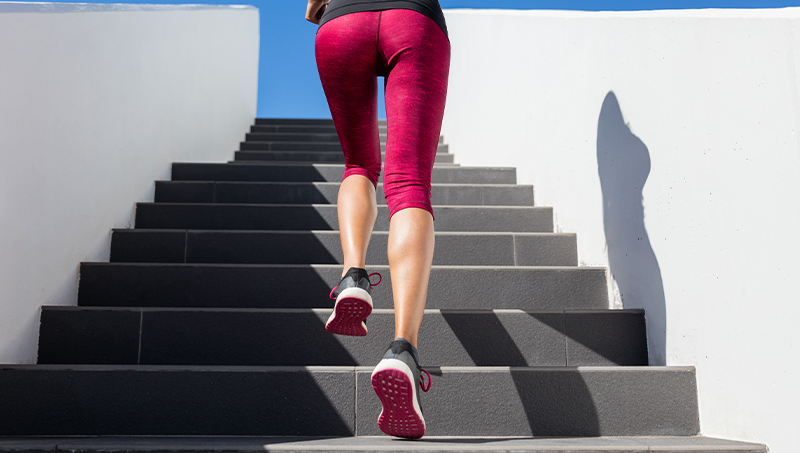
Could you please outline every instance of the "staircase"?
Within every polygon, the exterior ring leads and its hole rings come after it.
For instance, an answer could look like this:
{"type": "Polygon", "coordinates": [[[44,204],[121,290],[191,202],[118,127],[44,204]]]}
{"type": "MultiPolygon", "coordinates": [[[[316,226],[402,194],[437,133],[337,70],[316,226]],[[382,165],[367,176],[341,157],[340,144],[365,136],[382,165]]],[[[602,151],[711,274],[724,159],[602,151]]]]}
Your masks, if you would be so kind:
{"type": "MultiPolygon", "coordinates": [[[[0,365],[0,440],[0,450],[143,451],[445,450],[582,451],[766,451],[764,446],[700,437],[695,372],[693,367],[649,367],[643,310],[608,310],[606,268],[578,267],[576,235],[554,233],[552,208],[534,206],[532,186],[516,185],[515,168],[461,168],[441,139],[433,174],[432,200],[435,207],[436,246],[426,314],[420,335],[421,362],[433,376],[432,390],[421,397],[429,432],[421,442],[407,442],[382,436],[375,424],[381,407],[369,384],[370,373],[393,338],[393,303],[387,259],[388,210],[381,206],[368,255],[368,271],[383,274],[383,284],[374,288],[375,310],[367,322],[371,333],[365,338],[337,337],[323,330],[332,305],[327,293],[338,281],[342,262],[335,203],[344,165],[336,133],[330,120],[258,119],[231,163],[173,163],[171,181],[156,181],[155,202],[136,205],[136,229],[113,229],[109,263],[81,263],[77,307],[42,307],[37,365],[0,365]]],[[[385,200],[378,185],[378,205],[385,200]]]]}

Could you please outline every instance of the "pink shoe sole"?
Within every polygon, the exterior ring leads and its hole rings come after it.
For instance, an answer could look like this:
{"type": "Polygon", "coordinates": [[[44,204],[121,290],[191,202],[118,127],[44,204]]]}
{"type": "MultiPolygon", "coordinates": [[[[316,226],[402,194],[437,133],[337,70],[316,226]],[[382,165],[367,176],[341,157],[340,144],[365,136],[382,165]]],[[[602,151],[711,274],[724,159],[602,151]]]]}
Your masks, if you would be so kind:
{"type": "Polygon", "coordinates": [[[401,370],[389,368],[379,371],[372,376],[371,383],[382,404],[383,408],[378,420],[378,426],[381,431],[388,435],[407,438],[421,438],[425,432],[425,426],[424,419],[417,411],[414,404],[414,388],[415,384],[409,376],[401,370]]]}
{"type": "Polygon", "coordinates": [[[326,324],[326,330],[334,334],[350,336],[367,336],[367,331],[366,327],[363,321],[372,313],[372,305],[365,300],[354,297],[342,297],[336,304],[332,315],[326,324]]]}

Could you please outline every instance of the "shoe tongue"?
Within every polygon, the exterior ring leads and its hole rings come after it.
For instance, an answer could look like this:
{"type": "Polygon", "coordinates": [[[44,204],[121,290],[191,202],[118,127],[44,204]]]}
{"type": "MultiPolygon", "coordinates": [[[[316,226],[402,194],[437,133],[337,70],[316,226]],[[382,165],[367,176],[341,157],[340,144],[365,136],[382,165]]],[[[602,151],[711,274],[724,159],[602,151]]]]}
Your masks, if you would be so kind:
{"type": "Polygon", "coordinates": [[[346,277],[350,277],[357,283],[364,278],[369,278],[366,269],[351,267],[344,276],[346,277]]]}

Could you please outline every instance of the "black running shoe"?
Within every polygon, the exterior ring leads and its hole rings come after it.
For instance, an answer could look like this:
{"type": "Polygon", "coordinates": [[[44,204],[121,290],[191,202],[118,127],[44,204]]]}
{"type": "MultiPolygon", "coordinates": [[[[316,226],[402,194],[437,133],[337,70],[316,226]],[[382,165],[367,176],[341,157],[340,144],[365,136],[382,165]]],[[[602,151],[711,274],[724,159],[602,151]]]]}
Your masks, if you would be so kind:
{"type": "Polygon", "coordinates": [[[383,408],[378,420],[378,426],[381,431],[389,435],[408,438],[419,438],[424,435],[426,427],[419,400],[420,390],[427,392],[430,388],[430,374],[419,366],[418,359],[414,354],[412,346],[406,339],[396,339],[392,343],[381,361],[375,368],[371,377],[371,381],[373,388],[380,400],[383,408]],[[426,389],[422,380],[423,371],[427,376],[428,385],[426,389]]]}
{"type": "Polygon", "coordinates": [[[337,286],[331,291],[330,298],[336,300],[333,311],[326,324],[326,330],[335,334],[353,336],[365,336],[367,332],[365,320],[372,312],[373,306],[371,295],[371,288],[381,283],[382,278],[379,273],[367,274],[366,269],[356,268],[350,268],[337,286]],[[374,275],[378,275],[380,279],[375,285],[371,284],[370,277],[374,275]]]}

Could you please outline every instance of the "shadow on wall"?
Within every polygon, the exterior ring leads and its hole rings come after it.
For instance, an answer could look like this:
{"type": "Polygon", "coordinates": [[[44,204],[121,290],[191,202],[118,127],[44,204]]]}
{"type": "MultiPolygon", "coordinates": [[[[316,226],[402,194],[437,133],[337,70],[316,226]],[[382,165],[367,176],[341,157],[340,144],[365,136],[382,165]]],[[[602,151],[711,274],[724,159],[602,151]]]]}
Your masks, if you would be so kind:
{"type": "Polygon", "coordinates": [[[665,365],[666,337],[666,321],[665,298],[660,268],[645,228],[642,191],[650,172],[651,163],[648,149],[642,141],[633,134],[624,120],[618,100],[613,92],[609,92],[603,102],[598,122],[597,147],[598,172],[600,178],[603,201],[604,225],[610,270],[617,284],[625,308],[640,308],[645,310],[650,365],[665,365]]]}

